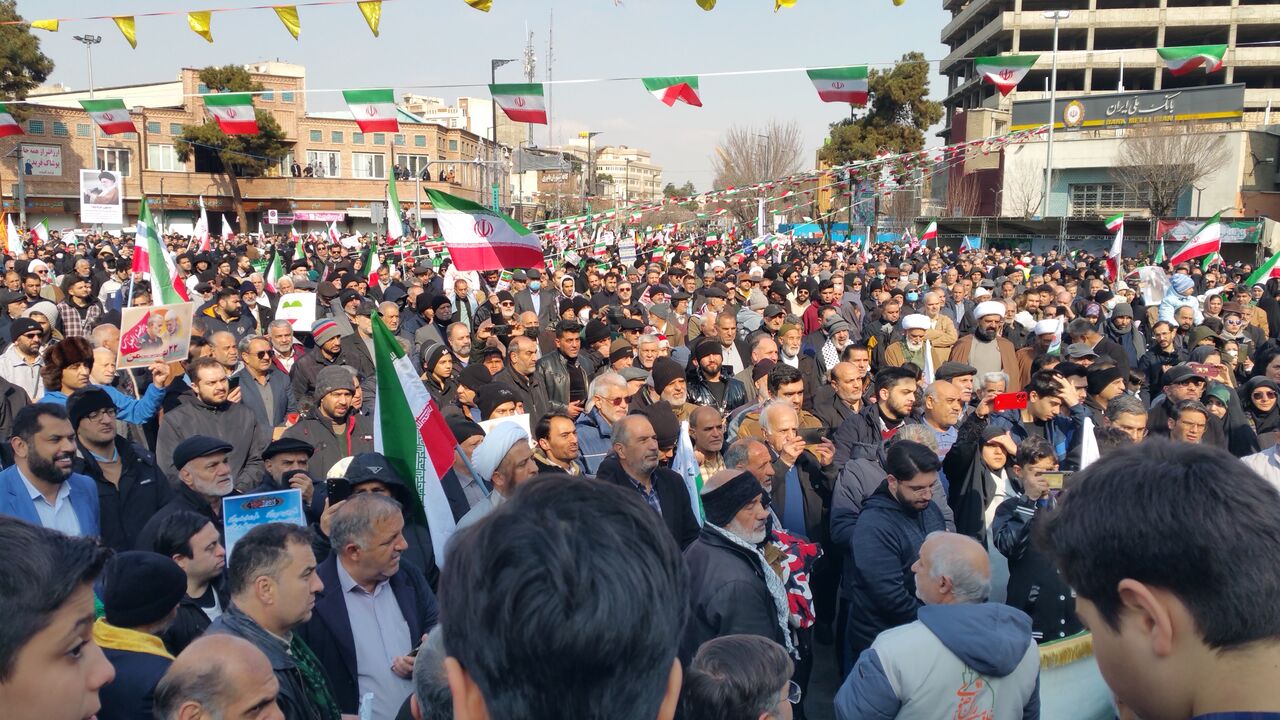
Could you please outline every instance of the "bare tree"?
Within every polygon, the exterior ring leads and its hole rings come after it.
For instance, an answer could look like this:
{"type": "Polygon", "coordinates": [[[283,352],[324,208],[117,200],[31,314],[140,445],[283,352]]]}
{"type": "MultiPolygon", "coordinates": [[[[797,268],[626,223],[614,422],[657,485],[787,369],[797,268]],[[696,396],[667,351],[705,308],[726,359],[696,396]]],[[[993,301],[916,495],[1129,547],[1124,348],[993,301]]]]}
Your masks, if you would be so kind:
{"type": "Polygon", "coordinates": [[[1013,217],[1029,218],[1040,214],[1043,197],[1043,169],[1024,165],[1018,171],[1006,172],[1002,180],[1002,189],[1000,203],[1001,214],[1013,217]]]}
{"type": "Polygon", "coordinates": [[[1125,189],[1141,199],[1153,217],[1167,217],[1176,212],[1178,201],[1183,192],[1204,179],[1225,164],[1228,157],[1222,135],[1196,131],[1192,128],[1177,124],[1138,128],[1130,133],[1122,143],[1117,163],[1111,173],[1125,189]]]}
{"type": "MultiPolygon", "coordinates": [[[[772,120],[760,126],[734,125],[729,128],[715,149],[712,161],[715,173],[714,188],[741,187],[794,175],[802,168],[804,144],[799,124],[795,122],[784,123],[772,120]]],[[[755,218],[757,210],[756,197],[728,196],[721,204],[740,224],[755,218]]]]}
{"type": "Polygon", "coordinates": [[[980,190],[977,175],[969,174],[952,179],[947,185],[947,213],[953,217],[970,217],[976,214],[979,206],[980,190]]]}

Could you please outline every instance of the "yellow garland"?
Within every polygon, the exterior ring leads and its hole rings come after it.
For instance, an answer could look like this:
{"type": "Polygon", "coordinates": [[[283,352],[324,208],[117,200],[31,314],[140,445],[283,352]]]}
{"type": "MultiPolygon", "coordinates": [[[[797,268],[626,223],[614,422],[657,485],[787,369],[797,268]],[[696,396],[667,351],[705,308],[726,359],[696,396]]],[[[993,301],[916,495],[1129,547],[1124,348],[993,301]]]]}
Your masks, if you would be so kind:
{"type": "Polygon", "coordinates": [[[1039,649],[1041,670],[1067,665],[1089,657],[1093,656],[1093,649],[1091,632],[1084,631],[1070,637],[1040,645],[1039,649]]]}

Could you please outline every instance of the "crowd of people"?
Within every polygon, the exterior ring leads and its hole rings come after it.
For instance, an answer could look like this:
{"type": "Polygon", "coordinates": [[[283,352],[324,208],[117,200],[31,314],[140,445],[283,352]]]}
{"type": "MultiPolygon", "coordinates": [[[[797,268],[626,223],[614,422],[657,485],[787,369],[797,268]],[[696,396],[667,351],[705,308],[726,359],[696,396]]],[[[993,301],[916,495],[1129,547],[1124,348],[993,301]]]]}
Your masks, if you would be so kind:
{"type": "Polygon", "coordinates": [[[704,246],[626,265],[615,258],[479,273],[386,253],[372,274],[357,249],[312,243],[270,287],[256,266],[293,243],[242,237],[193,254],[180,237],[165,238],[195,309],[186,359],[117,370],[123,307],[153,304],[152,288],[131,272],[131,245],[94,234],[74,246],[57,239],[6,261],[0,300],[0,486],[0,708],[19,720],[416,718],[805,718],[820,703],[842,718],[1054,717],[1041,703],[1042,650],[1088,636],[1121,718],[1280,717],[1280,613],[1268,600],[1280,587],[1273,554],[1280,548],[1280,279],[1248,287],[1249,263],[1203,271],[1198,263],[1137,274],[1133,258],[1112,278],[1102,257],[1079,253],[876,246],[869,261],[847,246],[803,242],[757,254],[704,246]],[[422,477],[401,477],[375,444],[375,317],[397,337],[455,437],[454,464],[440,480],[456,530],[442,551],[417,507],[422,477]],[[290,488],[300,491],[307,524],[260,524],[224,550],[223,498],[290,488]],[[316,318],[306,332],[275,316],[281,294],[312,292],[316,318]],[[816,664],[838,668],[837,694],[810,694],[816,664]]]}

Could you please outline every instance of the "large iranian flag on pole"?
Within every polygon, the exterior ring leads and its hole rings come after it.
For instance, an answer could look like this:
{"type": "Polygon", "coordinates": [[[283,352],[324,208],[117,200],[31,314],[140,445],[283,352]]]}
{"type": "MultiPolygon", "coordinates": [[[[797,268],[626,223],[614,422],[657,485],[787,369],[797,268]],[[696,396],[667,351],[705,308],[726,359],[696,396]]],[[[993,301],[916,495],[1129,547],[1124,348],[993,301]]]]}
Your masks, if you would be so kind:
{"type": "Polygon", "coordinates": [[[429,528],[437,565],[444,567],[446,545],[457,527],[440,479],[450,469],[455,455],[456,441],[445,420],[400,344],[376,312],[372,319],[375,368],[378,390],[374,411],[374,449],[386,457],[399,476],[409,482],[414,491],[410,495],[412,516],[419,522],[425,522],[429,528]]]}
{"type": "Polygon", "coordinates": [[[206,108],[216,121],[224,134],[255,134],[259,133],[252,101],[252,95],[248,93],[220,93],[203,96],[206,108]]]}
{"type": "Polygon", "coordinates": [[[868,69],[866,65],[836,68],[814,69],[805,70],[814,85],[822,101],[846,103],[857,105],[865,105],[868,99],[868,69]]]}
{"type": "Polygon", "coordinates": [[[382,264],[381,258],[378,251],[378,242],[371,242],[369,246],[368,253],[362,266],[370,286],[376,286],[378,282],[378,271],[382,264]]]}
{"type": "Polygon", "coordinates": [[[927,249],[929,241],[934,241],[936,248],[937,244],[937,225],[936,221],[931,221],[920,237],[921,245],[927,249]]]}
{"type": "Polygon", "coordinates": [[[158,304],[175,304],[189,301],[189,296],[185,284],[178,275],[176,265],[160,239],[147,201],[144,196],[136,228],[134,252],[132,262],[132,271],[144,273],[150,277],[152,286],[158,294],[158,304]]]}
{"type": "Polygon", "coordinates": [[[515,122],[535,124],[548,124],[544,100],[544,86],[538,83],[526,84],[491,84],[489,88],[493,99],[509,118],[515,122]]]}
{"type": "Polygon", "coordinates": [[[24,132],[19,124],[11,113],[6,104],[0,102],[0,137],[20,134],[24,134],[24,132]]]}
{"type": "Polygon", "coordinates": [[[1112,232],[1115,236],[1106,261],[1110,281],[1115,283],[1119,278],[1119,272],[1122,253],[1124,232],[1123,228],[1124,216],[1122,212],[1107,219],[1105,225],[1108,231],[1112,232]]]}
{"type": "Polygon", "coordinates": [[[457,271],[496,270],[512,268],[541,268],[545,263],[540,240],[537,235],[506,215],[465,199],[432,189],[425,189],[437,213],[437,220],[457,271]]]}
{"type": "Polygon", "coordinates": [[[1277,268],[1278,261],[1280,261],[1280,251],[1270,257],[1267,261],[1256,269],[1244,282],[1245,287],[1250,287],[1260,284],[1264,284],[1270,279],[1274,277],[1280,277],[1280,268],[1277,268]]]}
{"type": "Polygon", "coordinates": [[[114,134],[136,132],[136,128],[128,112],[122,99],[104,99],[102,100],[79,100],[81,106],[92,118],[101,130],[107,134],[114,134]]]}
{"type": "Polygon", "coordinates": [[[343,90],[343,96],[358,126],[363,133],[380,132],[399,132],[398,113],[393,90],[389,89],[354,90],[343,90]]]}
{"type": "Polygon", "coordinates": [[[1002,96],[1005,96],[1014,89],[1038,60],[1039,54],[1029,55],[1011,55],[988,57],[978,57],[974,59],[975,72],[986,81],[996,86],[1002,96]]]}
{"type": "Polygon", "coordinates": [[[1169,258],[1168,262],[1173,265],[1210,254],[1220,252],[1222,232],[1222,224],[1218,212],[1213,216],[1169,258]]]}
{"type": "Polygon", "coordinates": [[[398,239],[404,235],[404,229],[401,217],[401,206],[396,189],[394,173],[388,173],[388,182],[385,199],[386,203],[387,237],[391,240],[398,239]]]}
{"type": "Polygon", "coordinates": [[[285,275],[283,264],[279,253],[276,249],[272,254],[272,260],[267,270],[265,280],[265,285],[268,290],[272,292],[278,292],[278,285],[279,279],[285,275]]]}
{"type": "Polygon", "coordinates": [[[1214,45],[1186,46],[1177,47],[1159,48],[1157,51],[1173,76],[1178,76],[1187,74],[1203,66],[1206,73],[1218,71],[1224,67],[1223,58],[1227,49],[1227,44],[1214,45]]]}
{"type": "Polygon", "coordinates": [[[702,103],[698,94],[698,78],[694,76],[679,76],[677,77],[659,77],[643,78],[642,81],[646,89],[666,105],[673,106],[677,100],[696,107],[701,107],[702,103]]]}

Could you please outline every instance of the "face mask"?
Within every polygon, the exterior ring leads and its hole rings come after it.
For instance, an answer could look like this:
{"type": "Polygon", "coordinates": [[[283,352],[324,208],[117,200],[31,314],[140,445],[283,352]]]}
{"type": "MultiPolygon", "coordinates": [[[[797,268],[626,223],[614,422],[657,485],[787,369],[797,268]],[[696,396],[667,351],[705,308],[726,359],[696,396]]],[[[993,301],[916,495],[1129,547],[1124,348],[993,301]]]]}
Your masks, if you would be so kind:
{"type": "Polygon", "coordinates": [[[539,335],[539,330],[535,328],[533,329],[527,329],[523,332],[527,338],[537,339],[539,335]]]}
{"type": "Polygon", "coordinates": [[[528,284],[529,290],[533,292],[537,292],[541,290],[541,285],[540,281],[536,280],[531,280],[528,284]]]}
{"type": "Polygon", "coordinates": [[[919,293],[907,293],[906,298],[908,302],[917,302],[919,299],[919,293]]]}

